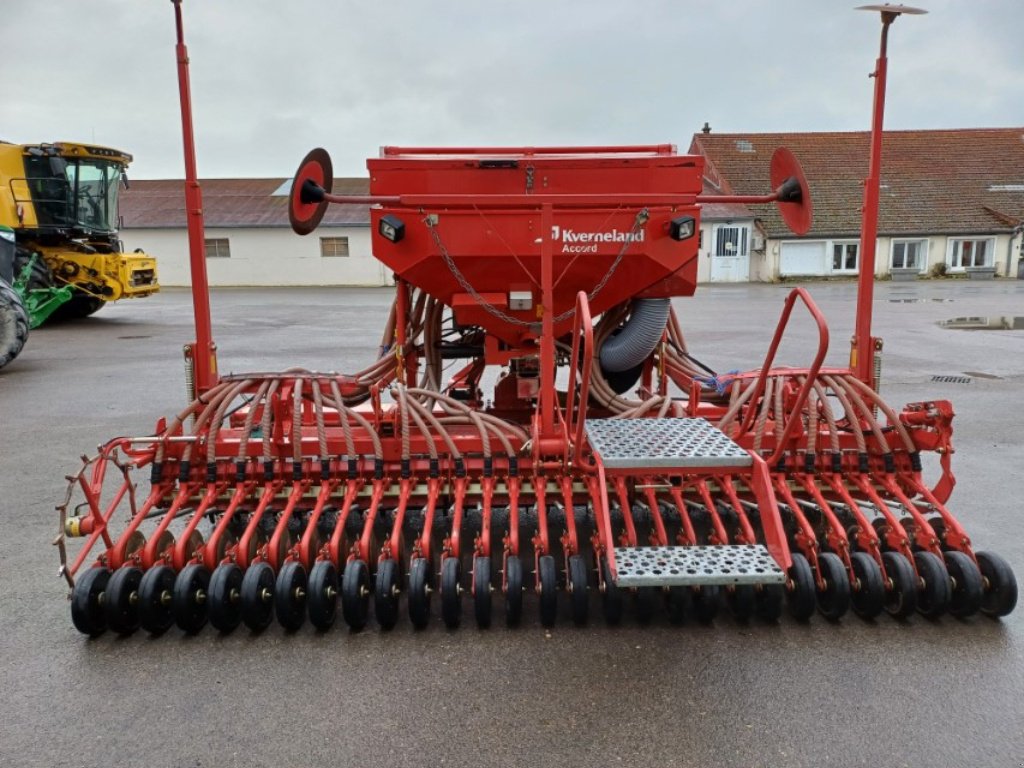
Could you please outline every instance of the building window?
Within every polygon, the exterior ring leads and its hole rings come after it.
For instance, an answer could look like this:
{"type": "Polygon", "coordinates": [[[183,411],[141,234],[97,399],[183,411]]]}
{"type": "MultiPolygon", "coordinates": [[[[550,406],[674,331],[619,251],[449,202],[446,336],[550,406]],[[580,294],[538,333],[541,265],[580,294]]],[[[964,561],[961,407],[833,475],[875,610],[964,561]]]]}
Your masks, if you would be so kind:
{"type": "Polygon", "coordinates": [[[915,269],[922,272],[926,266],[927,240],[894,240],[892,246],[892,260],[891,265],[893,269],[915,269]]]}
{"type": "Polygon", "coordinates": [[[349,246],[348,237],[320,237],[321,257],[349,257],[349,246]]]}
{"type": "Polygon", "coordinates": [[[950,268],[955,269],[963,269],[969,267],[984,267],[992,265],[992,241],[988,239],[953,239],[950,245],[950,268]]]}
{"type": "Polygon", "coordinates": [[[833,244],[833,249],[832,272],[850,272],[855,273],[858,269],[859,245],[857,242],[837,242],[833,244]]]}
{"type": "Polygon", "coordinates": [[[207,258],[226,258],[230,257],[229,238],[204,239],[205,252],[207,258]]]}
{"type": "Polygon", "coordinates": [[[743,256],[749,255],[748,248],[748,228],[744,226],[718,226],[715,233],[715,251],[714,255],[718,257],[743,256]]]}

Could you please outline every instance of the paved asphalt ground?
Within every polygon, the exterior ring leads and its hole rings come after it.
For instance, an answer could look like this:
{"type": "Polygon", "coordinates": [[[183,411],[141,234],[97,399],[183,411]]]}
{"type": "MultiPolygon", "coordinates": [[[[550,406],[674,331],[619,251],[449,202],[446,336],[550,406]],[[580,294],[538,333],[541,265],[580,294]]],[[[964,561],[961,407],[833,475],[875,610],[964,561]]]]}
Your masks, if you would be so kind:
{"type": "MultiPolygon", "coordinates": [[[[5,766],[503,766],[1018,766],[1024,764],[1024,604],[1006,620],[857,620],[741,626],[725,615],[712,628],[626,625],[608,629],[599,618],[583,629],[564,621],[548,633],[538,625],[533,601],[523,628],[479,631],[470,622],[450,633],[437,622],[417,633],[404,621],[391,633],[304,630],[287,637],[276,625],[259,637],[248,633],[114,637],[88,641],[73,629],[52,541],[64,477],[82,454],[113,435],[150,433],[156,419],[183,406],[180,348],[191,336],[191,304],[185,291],[168,290],[153,299],[118,304],[81,323],[35,330],[22,356],[0,374],[0,621],[0,765],[5,766]]],[[[1024,281],[879,283],[876,328],[886,340],[884,391],[892,403],[947,397],[955,402],[958,486],[951,503],[980,549],[996,549],[1024,576],[1020,490],[1024,465],[1024,331],[974,332],[941,329],[936,322],[956,316],[1024,314],[1024,281]],[[932,383],[932,375],[971,375],[970,384],[932,383]]],[[[222,370],[307,368],[354,370],[371,360],[391,294],[377,289],[235,289],[213,293],[214,320],[222,370]]],[[[756,365],[764,353],[787,286],[702,287],[697,298],[677,302],[692,352],[723,371],[756,365]]],[[[811,286],[832,324],[832,362],[844,363],[853,319],[854,284],[811,286]]],[[[811,330],[801,321],[783,355],[791,365],[809,362],[811,330]]]]}

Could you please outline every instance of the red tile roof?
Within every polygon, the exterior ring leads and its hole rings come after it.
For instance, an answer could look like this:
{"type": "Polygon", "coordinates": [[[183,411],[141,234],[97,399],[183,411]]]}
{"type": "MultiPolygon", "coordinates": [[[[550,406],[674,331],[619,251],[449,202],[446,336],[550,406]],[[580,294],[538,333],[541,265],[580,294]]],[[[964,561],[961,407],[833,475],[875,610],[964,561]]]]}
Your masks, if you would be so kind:
{"type": "MultiPolygon", "coordinates": [[[[287,194],[273,194],[291,179],[272,178],[268,179],[209,179],[200,181],[202,193],[205,224],[209,227],[289,227],[287,194]]],[[[131,180],[129,189],[121,191],[120,212],[126,228],[185,228],[184,182],[180,180],[131,180]]],[[[360,226],[369,224],[369,210],[367,205],[335,205],[328,206],[321,226],[360,226]]],[[[367,178],[341,178],[333,180],[333,191],[339,194],[368,194],[369,182],[367,178]]]]}
{"type": "MultiPolygon", "coordinates": [[[[886,131],[883,138],[879,234],[884,235],[915,234],[986,234],[1006,232],[1024,221],[1024,128],[886,131]]],[[[769,160],[776,146],[786,146],[798,157],[808,180],[814,205],[813,236],[855,236],[859,234],[863,184],[868,168],[869,136],[868,132],[818,133],[695,134],[689,151],[706,156],[708,180],[734,194],[763,194],[769,191],[769,160]]],[[[773,205],[754,207],[769,236],[782,237],[790,234],[773,205]]]]}

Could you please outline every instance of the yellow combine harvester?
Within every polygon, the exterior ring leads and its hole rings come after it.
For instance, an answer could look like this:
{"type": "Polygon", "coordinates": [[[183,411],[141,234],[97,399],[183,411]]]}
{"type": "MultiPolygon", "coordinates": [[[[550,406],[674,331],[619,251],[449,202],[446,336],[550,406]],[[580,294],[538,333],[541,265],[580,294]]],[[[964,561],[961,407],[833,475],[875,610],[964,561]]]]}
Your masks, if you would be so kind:
{"type": "Polygon", "coordinates": [[[51,318],[71,319],[91,315],[109,301],[147,296],[159,290],[155,259],[143,252],[123,253],[118,234],[118,193],[132,156],[112,148],[66,142],[50,144],[22,145],[0,142],[0,232],[7,233],[0,241],[0,367],[16,357],[24,342],[28,327],[35,328],[51,318]]]}

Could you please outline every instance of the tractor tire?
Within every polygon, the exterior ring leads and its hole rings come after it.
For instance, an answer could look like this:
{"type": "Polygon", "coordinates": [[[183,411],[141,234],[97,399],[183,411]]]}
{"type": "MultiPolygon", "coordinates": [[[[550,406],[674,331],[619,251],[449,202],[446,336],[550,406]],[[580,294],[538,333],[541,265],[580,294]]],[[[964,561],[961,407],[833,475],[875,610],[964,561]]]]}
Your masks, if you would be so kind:
{"type": "Polygon", "coordinates": [[[76,292],[69,301],[57,308],[50,317],[50,321],[65,321],[79,319],[90,316],[103,307],[106,302],[101,298],[80,292],[76,292]]]}
{"type": "Polygon", "coordinates": [[[0,368],[4,367],[18,356],[26,343],[29,329],[29,320],[21,298],[15,290],[0,278],[0,368]]]}
{"type": "MultiPolygon", "coordinates": [[[[33,264],[26,286],[26,290],[45,289],[54,287],[55,283],[52,271],[42,256],[38,255],[33,264]]],[[[17,248],[14,263],[14,275],[16,280],[34,255],[32,251],[24,248],[17,248]]]]}

